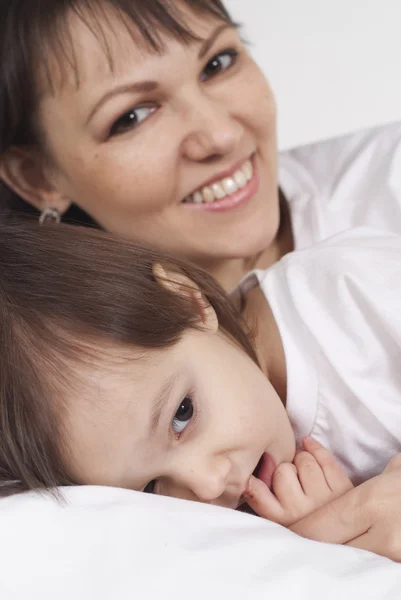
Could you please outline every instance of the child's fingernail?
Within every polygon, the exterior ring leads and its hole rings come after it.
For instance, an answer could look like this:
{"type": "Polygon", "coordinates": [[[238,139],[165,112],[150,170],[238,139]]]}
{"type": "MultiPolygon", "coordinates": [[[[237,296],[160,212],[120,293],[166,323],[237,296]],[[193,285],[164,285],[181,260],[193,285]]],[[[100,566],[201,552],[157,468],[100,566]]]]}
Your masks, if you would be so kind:
{"type": "Polygon", "coordinates": [[[248,482],[247,488],[246,489],[243,494],[243,497],[247,500],[252,499],[254,494],[253,490],[254,490],[253,486],[252,477],[251,477],[248,482]]]}

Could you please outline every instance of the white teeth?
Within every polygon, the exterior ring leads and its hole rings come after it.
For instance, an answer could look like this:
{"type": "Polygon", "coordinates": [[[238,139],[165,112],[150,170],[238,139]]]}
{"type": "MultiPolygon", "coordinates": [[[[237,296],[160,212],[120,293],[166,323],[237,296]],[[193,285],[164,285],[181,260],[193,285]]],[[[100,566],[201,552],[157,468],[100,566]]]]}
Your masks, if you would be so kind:
{"type": "Polygon", "coordinates": [[[203,197],[201,192],[200,191],[196,191],[193,195],[192,197],[192,201],[197,204],[203,203],[203,197]]]}
{"type": "Polygon", "coordinates": [[[223,198],[227,195],[227,191],[226,193],[224,183],[223,181],[224,190],[221,184],[216,183],[211,186],[211,188],[212,190],[215,198],[213,199],[221,199],[223,198]]]}
{"type": "Polygon", "coordinates": [[[214,201],[215,199],[214,193],[213,192],[210,187],[204,187],[202,190],[203,201],[207,203],[210,203],[214,201]]]}
{"type": "Polygon", "coordinates": [[[243,165],[241,169],[237,170],[232,177],[227,177],[220,181],[212,184],[196,191],[185,199],[185,202],[198,204],[205,203],[211,203],[217,200],[221,200],[227,196],[232,195],[240,189],[244,188],[253,177],[253,166],[251,161],[247,160],[243,165]]]}
{"type": "Polygon", "coordinates": [[[223,181],[223,187],[226,193],[226,195],[230,195],[238,191],[238,187],[233,178],[229,177],[230,178],[225,178],[223,181]]]}
{"type": "Polygon", "coordinates": [[[249,161],[246,161],[242,169],[243,172],[247,180],[248,181],[250,181],[252,179],[253,175],[253,169],[251,161],[247,160],[249,161]]]}
{"type": "Polygon", "coordinates": [[[240,189],[246,186],[247,182],[247,180],[245,174],[241,171],[237,171],[234,175],[234,179],[237,185],[240,189]]]}

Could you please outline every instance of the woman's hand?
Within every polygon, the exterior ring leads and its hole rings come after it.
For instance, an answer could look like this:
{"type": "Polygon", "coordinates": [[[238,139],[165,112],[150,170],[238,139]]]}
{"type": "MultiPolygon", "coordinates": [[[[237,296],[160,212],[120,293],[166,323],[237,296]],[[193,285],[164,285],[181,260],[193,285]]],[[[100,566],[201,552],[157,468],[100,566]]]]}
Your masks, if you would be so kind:
{"type": "Polygon", "coordinates": [[[315,440],[306,437],[303,441],[303,450],[298,452],[295,457],[293,463],[283,463],[278,466],[273,475],[271,492],[264,482],[254,477],[251,478],[246,495],[248,505],[260,516],[285,526],[289,526],[299,521],[319,508],[326,505],[345,493],[353,487],[343,468],[339,465],[330,452],[315,440]]]}
{"type": "Polygon", "coordinates": [[[344,495],[293,525],[290,529],[300,535],[314,540],[346,545],[370,551],[401,563],[401,454],[397,454],[390,462],[382,474],[349,491],[344,495]]]}

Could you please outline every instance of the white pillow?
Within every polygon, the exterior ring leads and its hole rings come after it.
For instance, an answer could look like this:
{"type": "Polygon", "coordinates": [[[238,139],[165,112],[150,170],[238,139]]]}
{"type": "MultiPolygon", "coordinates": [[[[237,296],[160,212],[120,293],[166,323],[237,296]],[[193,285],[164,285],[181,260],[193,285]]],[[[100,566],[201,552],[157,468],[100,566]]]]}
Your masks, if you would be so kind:
{"type": "Polygon", "coordinates": [[[110,488],[81,487],[63,490],[67,501],[61,505],[47,496],[28,494],[4,500],[0,502],[0,600],[110,600],[137,599],[212,600],[283,599],[312,600],[399,599],[401,595],[401,565],[365,552],[344,547],[319,544],[300,538],[283,528],[258,518],[226,509],[110,488]]]}
{"type": "Polygon", "coordinates": [[[277,97],[279,112],[279,141],[281,149],[316,141],[354,131],[358,129],[386,123],[401,119],[401,1],[396,0],[226,0],[235,17],[246,25],[245,32],[247,39],[254,44],[254,55],[270,80],[277,97]]]}

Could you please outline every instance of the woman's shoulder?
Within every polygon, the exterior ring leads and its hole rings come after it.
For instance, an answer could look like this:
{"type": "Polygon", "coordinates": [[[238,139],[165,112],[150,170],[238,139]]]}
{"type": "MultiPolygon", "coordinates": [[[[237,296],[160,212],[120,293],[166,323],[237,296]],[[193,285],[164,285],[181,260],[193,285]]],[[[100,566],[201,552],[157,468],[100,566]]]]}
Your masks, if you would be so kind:
{"type": "Polygon", "coordinates": [[[384,125],[362,130],[345,135],[291,149],[280,154],[280,165],[285,169],[290,170],[296,166],[301,167],[318,183],[327,188],[331,183],[336,180],[344,168],[348,169],[354,164],[356,160],[363,161],[367,164],[373,157],[387,163],[397,153],[401,162],[401,121],[384,125]]]}
{"type": "Polygon", "coordinates": [[[280,184],[289,203],[297,248],[308,246],[349,228],[363,226],[377,226],[384,230],[401,233],[401,123],[393,123],[287,151],[280,156],[280,184]]]}

